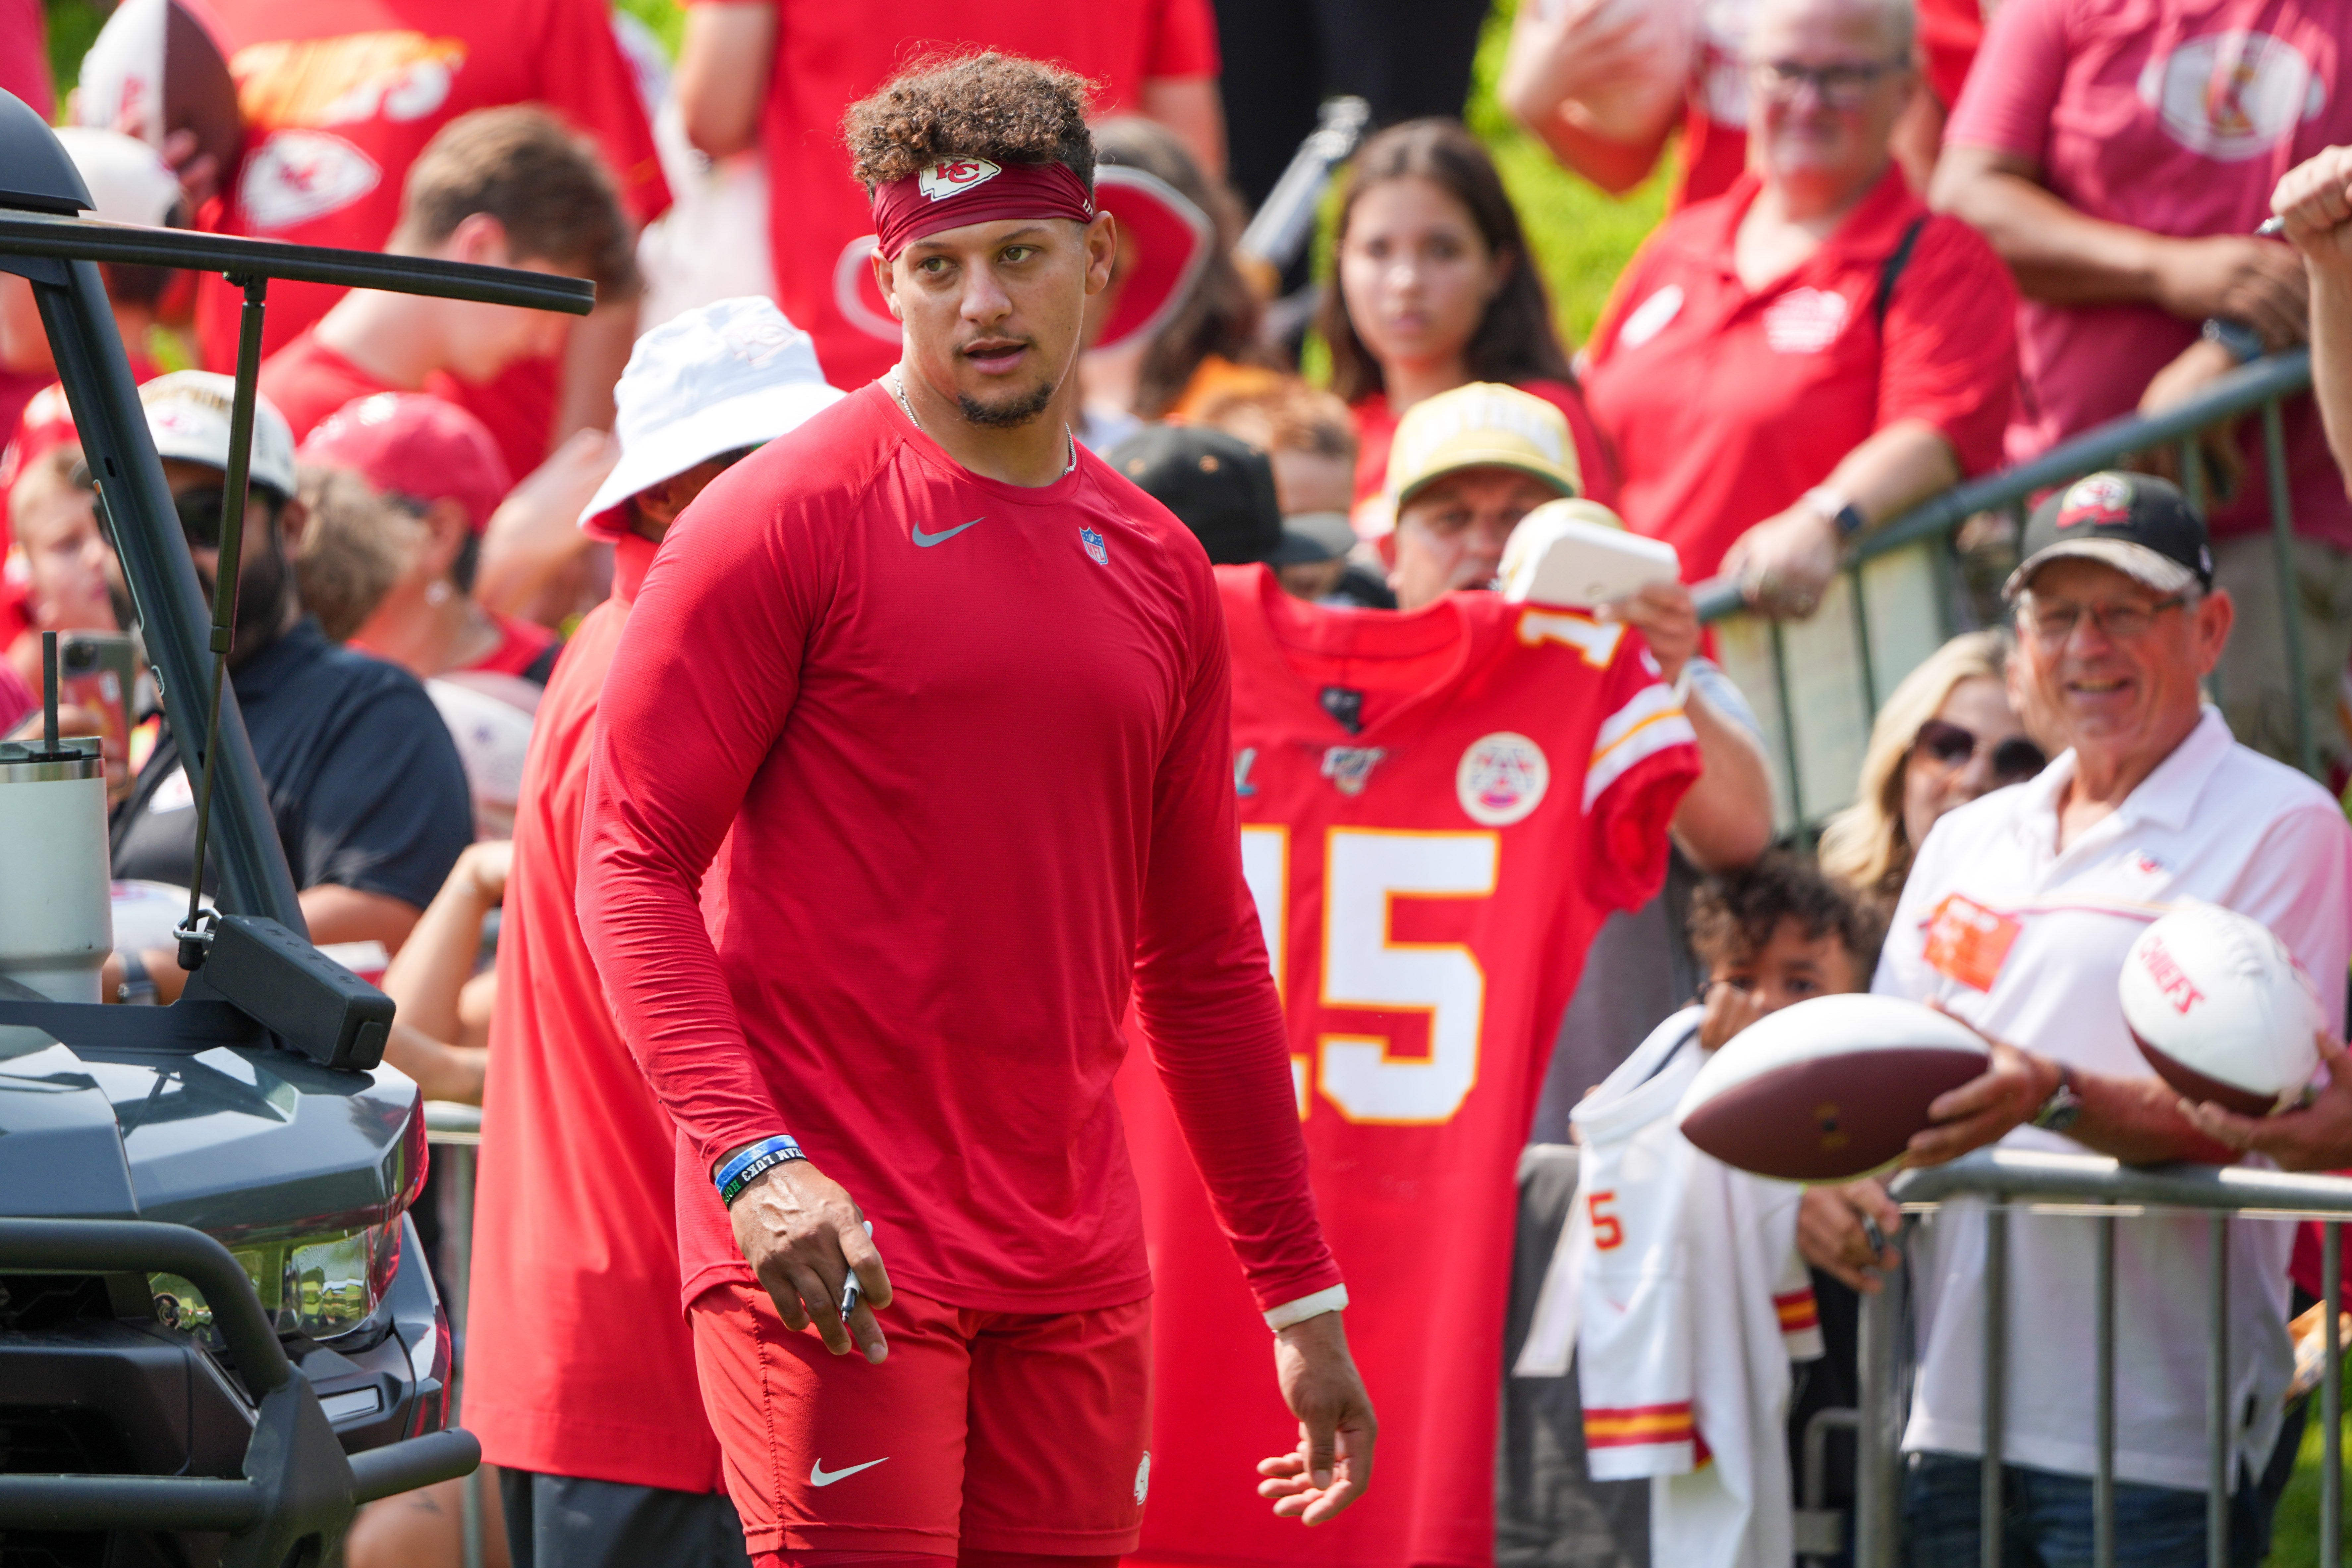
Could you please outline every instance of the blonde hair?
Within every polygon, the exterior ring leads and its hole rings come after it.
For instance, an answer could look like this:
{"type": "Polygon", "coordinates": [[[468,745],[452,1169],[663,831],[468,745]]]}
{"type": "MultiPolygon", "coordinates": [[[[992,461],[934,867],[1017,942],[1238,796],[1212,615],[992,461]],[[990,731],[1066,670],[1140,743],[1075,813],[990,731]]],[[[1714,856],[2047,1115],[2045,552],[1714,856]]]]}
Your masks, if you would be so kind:
{"type": "Polygon", "coordinates": [[[1957,686],[1974,678],[2003,682],[2014,643],[2007,629],[1998,628],[1957,636],[1939,647],[1900,682],[1875,716],[1863,762],[1855,803],[1826,823],[1818,848],[1822,869],[1866,899],[1890,905],[1900,891],[1917,847],[1909,843],[1903,816],[1905,767],[1921,729],[1937,715],[1957,686]]]}

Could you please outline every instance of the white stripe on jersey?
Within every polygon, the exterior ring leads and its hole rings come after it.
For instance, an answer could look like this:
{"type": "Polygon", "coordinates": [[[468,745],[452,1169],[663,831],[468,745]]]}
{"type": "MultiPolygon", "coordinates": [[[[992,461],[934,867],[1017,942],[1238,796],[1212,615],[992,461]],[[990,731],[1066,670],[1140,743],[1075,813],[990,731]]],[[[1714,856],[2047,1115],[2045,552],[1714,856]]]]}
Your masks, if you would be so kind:
{"type": "Polygon", "coordinates": [[[1654,684],[1645,687],[1599,727],[1588,767],[1583,803],[1586,812],[1608,787],[1636,764],[1657,752],[1677,745],[1696,745],[1697,738],[1670,687],[1654,684]]]}

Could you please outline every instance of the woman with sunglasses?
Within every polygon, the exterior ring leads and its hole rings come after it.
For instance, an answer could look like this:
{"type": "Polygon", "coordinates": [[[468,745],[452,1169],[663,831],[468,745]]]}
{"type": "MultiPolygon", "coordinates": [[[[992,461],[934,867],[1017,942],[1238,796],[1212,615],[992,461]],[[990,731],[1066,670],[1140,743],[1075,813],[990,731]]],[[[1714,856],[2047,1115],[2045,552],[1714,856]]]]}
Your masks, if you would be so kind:
{"type": "Polygon", "coordinates": [[[2045,765],[2046,756],[2010,703],[2006,668],[2013,645],[2008,631],[1996,629],[1966,634],[1950,640],[1902,680],[1878,712],[1866,749],[1855,803],[1827,823],[1819,847],[1822,868],[1885,914],[1891,911],[1927,831],[1946,813],[1992,790],[2032,777],[2045,765]]]}

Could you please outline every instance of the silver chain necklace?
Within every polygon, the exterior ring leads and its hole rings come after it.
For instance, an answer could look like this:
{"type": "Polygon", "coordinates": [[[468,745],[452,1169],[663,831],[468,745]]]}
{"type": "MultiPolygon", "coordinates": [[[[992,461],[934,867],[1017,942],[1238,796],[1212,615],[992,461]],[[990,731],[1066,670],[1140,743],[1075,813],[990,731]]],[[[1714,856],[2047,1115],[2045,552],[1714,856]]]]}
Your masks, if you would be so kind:
{"type": "MultiPolygon", "coordinates": [[[[918,431],[928,435],[912,408],[903,388],[903,380],[900,372],[894,369],[887,379],[889,390],[906,416],[918,431]]],[[[1066,425],[1065,433],[1067,448],[1067,459],[1063,474],[1066,475],[1075,470],[1077,461],[1075,437],[1066,425]]]]}

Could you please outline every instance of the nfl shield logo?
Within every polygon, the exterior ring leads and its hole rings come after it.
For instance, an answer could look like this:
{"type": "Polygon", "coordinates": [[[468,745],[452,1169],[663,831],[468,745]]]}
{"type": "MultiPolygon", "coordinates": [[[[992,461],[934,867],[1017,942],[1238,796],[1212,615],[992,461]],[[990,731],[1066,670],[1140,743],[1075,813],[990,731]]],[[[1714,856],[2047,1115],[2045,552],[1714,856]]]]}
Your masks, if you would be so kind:
{"type": "Polygon", "coordinates": [[[1081,541],[1087,554],[1098,564],[1108,565],[1108,555],[1103,536],[1093,529],[1081,527],[1080,535],[1081,541]]]}

